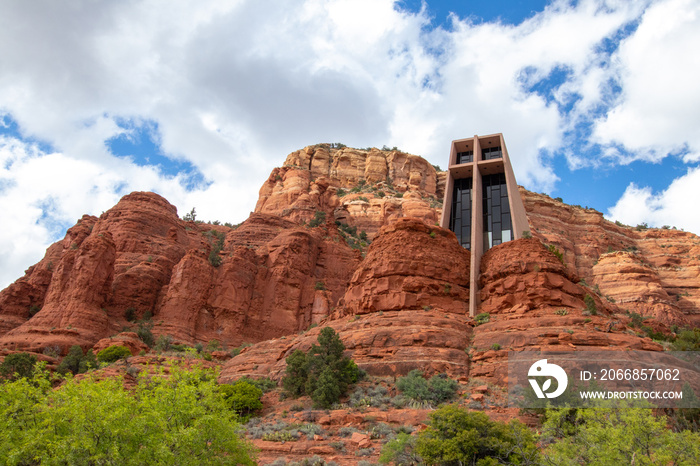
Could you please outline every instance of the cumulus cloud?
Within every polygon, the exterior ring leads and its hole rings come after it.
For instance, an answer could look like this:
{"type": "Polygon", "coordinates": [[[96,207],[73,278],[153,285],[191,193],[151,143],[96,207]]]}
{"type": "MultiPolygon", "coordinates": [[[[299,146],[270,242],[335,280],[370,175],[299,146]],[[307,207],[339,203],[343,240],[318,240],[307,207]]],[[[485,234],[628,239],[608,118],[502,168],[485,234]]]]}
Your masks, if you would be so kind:
{"type": "Polygon", "coordinates": [[[697,110],[700,106],[700,54],[695,52],[700,42],[700,3],[693,0],[670,0],[653,4],[645,11],[635,32],[624,40],[614,55],[611,70],[620,89],[619,98],[613,107],[596,122],[593,134],[593,140],[605,145],[622,146],[624,152],[614,152],[625,162],[637,159],[658,161],[670,154],[682,153],[687,161],[698,161],[700,157],[700,114],[697,110]]]}
{"type": "Polygon", "coordinates": [[[655,194],[650,187],[640,187],[633,183],[629,185],[620,199],[608,212],[609,217],[630,225],[637,225],[643,223],[656,227],[667,226],[674,226],[695,232],[700,231],[700,217],[694,214],[693,201],[700,199],[700,166],[688,170],[685,175],[673,181],[669,187],[661,192],[655,194]]]}
{"type": "Polygon", "coordinates": [[[673,151],[690,163],[697,158],[698,59],[687,44],[698,44],[698,4],[690,0],[556,0],[521,24],[479,23],[453,14],[449,30],[433,27],[425,11],[409,12],[392,0],[292,0],[274,5],[250,0],[224,1],[189,0],[106,2],[28,2],[16,0],[0,3],[0,112],[17,123],[18,132],[0,140],[4,161],[0,189],[0,204],[11,210],[14,226],[0,238],[0,252],[7,272],[0,279],[0,287],[17,276],[82,213],[100,214],[130,190],[156,190],[184,212],[195,206],[202,219],[239,222],[254,208],[258,189],[271,170],[291,151],[316,142],[341,142],[353,146],[397,146],[444,166],[450,139],[503,132],[520,183],[540,191],[557,187],[553,159],[565,155],[572,166],[590,163],[590,148],[601,147],[596,156],[619,163],[631,157],[657,159],[673,151]],[[161,154],[199,172],[206,183],[193,187],[185,174],[174,176],[147,162],[148,157],[119,157],[112,153],[107,142],[152,121],[161,154]]]}

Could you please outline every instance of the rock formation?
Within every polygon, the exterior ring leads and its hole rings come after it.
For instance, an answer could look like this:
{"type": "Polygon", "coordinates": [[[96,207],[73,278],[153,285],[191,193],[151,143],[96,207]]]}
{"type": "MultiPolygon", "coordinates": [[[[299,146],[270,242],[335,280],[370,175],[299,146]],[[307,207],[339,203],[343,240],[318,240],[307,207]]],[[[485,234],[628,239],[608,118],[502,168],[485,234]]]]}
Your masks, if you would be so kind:
{"type": "Polygon", "coordinates": [[[338,149],[323,144],[308,147],[289,154],[283,166],[273,170],[268,179],[261,188],[255,211],[277,215],[292,220],[310,222],[317,210],[330,212],[334,219],[365,231],[371,240],[382,226],[402,217],[420,218],[429,224],[438,223],[441,212],[445,180],[445,172],[439,172],[423,158],[398,151],[365,150],[346,148],[338,149]]]}
{"type": "Polygon", "coordinates": [[[86,216],[68,231],[64,239],[50,247],[45,258],[27,271],[26,275],[0,293],[0,348],[40,352],[47,348],[59,347],[64,354],[74,343],[89,348],[99,340],[118,333],[124,326],[136,326],[127,321],[128,310],[137,319],[151,314],[154,335],[169,335],[178,341],[190,344],[216,339],[227,345],[237,345],[293,333],[323,319],[343,293],[361,256],[341,240],[332,223],[309,228],[270,215],[255,214],[237,229],[179,220],[175,207],[154,193],[131,193],[99,218],[86,216]],[[218,254],[221,264],[216,268],[209,259],[220,238],[224,241],[218,254]]]}
{"type": "Polygon", "coordinates": [[[317,329],[298,335],[313,324],[330,325],[337,329],[356,361],[374,374],[398,374],[418,366],[434,371],[445,371],[457,377],[478,374],[503,380],[499,362],[507,349],[612,347],[657,348],[639,329],[628,326],[633,316],[648,317],[645,325],[662,332],[700,322],[700,237],[672,229],[634,228],[606,221],[596,210],[567,205],[547,196],[520,189],[535,239],[515,241],[493,248],[483,257],[481,273],[480,312],[488,313],[491,320],[472,329],[476,322],[467,317],[469,253],[459,247],[453,234],[434,226],[441,212],[445,175],[420,157],[396,151],[350,149],[321,144],[295,151],[263,184],[255,212],[238,227],[180,220],[173,205],[154,193],[132,193],[99,217],[84,216],[21,278],[0,293],[0,350],[65,351],[76,343],[86,349],[126,330],[137,330],[136,320],[149,317],[154,336],[170,335],[175,341],[188,344],[217,340],[228,347],[259,342],[229,362],[224,376],[230,379],[241,374],[282,374],[285,356],[293,347],[307,348],[314,340],[317,329]],[[587,316],[586,294],[597,308],[597,314],[587,316]],[[562,251],[562,263],[541,242],[562,251]],[[470,348],[473,362],[470,368],[464,348],[470,348]]]}
{"type": "Polygon", "coordinates": [[[567,205],[546,195],[529,192],[521,188],[521,192],[533,235],[546,243],[556,246],[563,254],[568,272],[577,275],[587,283],[599,287],[600,292],[617,302],[621,308],[650,317],[671,325],[700,325],[700,239],[697,235],[669,228],[661,229],[649,229],[641,225],[635,228],[605,220],[602,214],[593,209],[567,205]]]}
{"type": "MultiPolygon", "coordinates": [[[[453,233],[438,227],[430,227],[417,219],[403,219],[382,228],[379,235],[370,247],[365,260],[361,263],[337,309],[323,324],[333,327],[339,334],[350,354],[358,366],[375,375],[391,375],[404,374],[413,369],[420,369],[430,373],[445,372],[457,378],[465,378],[468,373],[468,359],[465,350],[469,343],[471,328],[468,313],[469,252],[460,247],[453,233]]],[[[264,342],[246,349],[226,365],[222,374],[222,380],[231,380],[244,375],[282,377],[285,366],[284,359],[295,349],[308,350],[316,340],[319,329],[314,329],[299,336],[264,342]]]]}

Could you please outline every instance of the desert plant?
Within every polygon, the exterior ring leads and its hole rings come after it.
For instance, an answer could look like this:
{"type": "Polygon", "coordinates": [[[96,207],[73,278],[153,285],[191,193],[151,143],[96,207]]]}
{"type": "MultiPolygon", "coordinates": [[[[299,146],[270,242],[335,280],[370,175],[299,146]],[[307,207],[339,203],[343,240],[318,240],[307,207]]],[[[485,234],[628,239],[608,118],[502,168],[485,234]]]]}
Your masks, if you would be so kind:
{"type": "Polygon", "coordinates": [[[417,370],[412,370],[406,377],[401,377],[397,380],[396,387],[405,396],[419,402],[426,402],[438,404],[453,398],[456,393],[458,385],[457,382],[449,378],[443,374],[435,375],[429,380],[425,379],[421,371],[417,370]]]}
{"type": "Polygon", "coordinates": [[[490,318],[490,314],[486,312],[485,312],[477,315],[476,314],[475,320],[478,325],[483,324],[489,322],[490,318]]]}
{"type": "Polygon", "coordinates": [[[35,366],[37,362],[37,356],[24,352],[8,354],[0,365],[0,375],[11,380],[22,378],[29,378],[33,375],[35,366]]]}
{"type": "Polygon", "coordinates": [[[97,359],[101,362],[112,363],[118,360],[127,358],[131,356],[131,351],[125,346],[114,345],[97,352],[97,359]]]}
{"type": "Polygon", "coordinates": [[[91,369],[98,368],[98,363],[91,349],[84,355],[82,349],[79,345],[75,345],[70,348],[68,353],[61,362],[57,368],[57,372],[64,374],[70,372],[73,374],[84,373],[91,369]]]}
{"type": "Polygon", "coordinates": [[[597,307],[595,301],[590,294],[586,294],[584,298],[584,303],[586,307],[586,309],[590,314],[591,315],[597,315],[597,307]]]}
{"type": "Polygon", "coordinates": [[[229,407],[229,408],[245,418],[247,416],[258,410],[262,409],[263,405],[260,399],[263,393],[262,390],[245,380],[239,380],[232,384],[224,384],[219,386],[219,391],[229,407]]]}

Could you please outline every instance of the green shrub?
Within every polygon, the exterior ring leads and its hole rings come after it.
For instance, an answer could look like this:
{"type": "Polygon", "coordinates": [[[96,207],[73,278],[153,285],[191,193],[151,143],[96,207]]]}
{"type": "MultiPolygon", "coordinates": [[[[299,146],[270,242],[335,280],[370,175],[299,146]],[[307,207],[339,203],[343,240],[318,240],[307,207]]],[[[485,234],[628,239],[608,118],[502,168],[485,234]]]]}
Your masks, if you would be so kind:
{"type": "Polygon", "coordinates": [[[454,405],[446,405],[430,414],[429,426],[417,436],[415,451],[427,464],[458,464],[488,466],[495,466],[499,464],[538,464],[539,456],[535,436],[525,425],[514,419],[507,424],[492,421],[483,412],[471,412],[454,405]]]}
{"type": "Polygon", "coordinates": [[[531,232],[527,230],[522,232],[522,238],[527,239],[533,238],[531,232]]]}
{"type": "Polygon", "coordinates": [[[299,350],[295,350],[286,360],[287,364],[286,375],[282,381],[285,392],[290,396],[296,397],[304,394],[309,395],[317,406],[328,408],[340,398],[347,390],[348,386],[358,380],[360,372],[354,362],[342,354],[345,348],[335,331],[329,327],[324,327],[317,338],[318,345],[314,344],[309,351],[308,355],[299,350]]]}
{"type": "Polygon", "coordinates": [[[325,285],[323,281],[317,281],[315,285],[315,290],[326,290],[326,289],[325,285]]]}
{"type": "Polygon", "coordinates": [[[325,222],[326,217],[326,213],[322,211],[316,211],[313,219],[309,222],[309,226],[313,228],[313,227],[317,227],[321,225],[325,222]]]}
{"type": "Polygon", "coordinates": [[[269,378],[252,379],[246,376],[239,379],[239,381],[245,381],[258,388],[264,393],[266,393],[276,388],[278,384],[277,382],[269,378]]]}
{"type": "Polygon", "coordinates": [[[83,354],[82,348],[78,345],[74,345],[70,349],[68,353],[61,362],[57,368],[57,371],[62,374],[70,372],[75,375],[75,374],[84,373],[91,369],[94,369],[98,367],[98,363],[92,350],[88,350],[87,354],[83,354]]]}
{"type": "Polygon", "coordinates": [[[595,301],[590,294],[586,294],[584,298],[584,303],[586,307],[586,310],[592,315],[597,315],[597,307],[595,301]]]}
{"type": "Polygon", "coordinates": [[[149,347],[153,347],[155,341],[153,335],[151,331],[151,325],[146,323],[140,323],[136,333],[140,340],[144,343],[149,347]]]}
{"type": "Polygon", "coordinates": [[[262,390],[245,380],[239,380],[232,384],[219,385],[219,390],[230,409],[234,411],[240,415],[245,417],[253,413],[258,410],[262,409],[263,405],[260,398],[263,394],[262,390]]]}
{"type": "Polygon", "coordinates": [[[156,351],[161,352],[170,351],[173,340],[170,335],[160,335],[157,339],[154,348],[156,351]]]}
{"type": "Polygon", "coordinates": [[[419,402],[427,402],[435,404],[442,403],[451,399],[455,396],[458,387],[458,383],[443,374],[435,375],[429,380],[424,379],[421,370],[412,370],[407,376],[398,378],[396,385],[397,389],[403,393],[407,397],[419,402]]]}
{"type": "Polygon", "coordinates": [[[127,358],[131,356],[131,352],[128,348],[123,346],[114,345],[100,351],[97,355],[97,359],[101,362],[112,363],[118,360],[127,358]]]}
{"type": "Polygon", "coordinates": [[[421,458],[416,454],[415,449],[416,438],[406,433],[399,433],[395,439],[388,441],[383,447],[378,461],[383,464],[393,464],[399,466],[409,466],[421,464],[421,458]]]}
{"type": "Polygon", "coordinates": [[[124,318],[129,322],[131,322],[135,321],[136,315],[136,309],[133,307],[128,307],[124,312],[124,318]]]}
{"type": "Polygon", "coordinates": [[[491,345],[491,349],[496,351],[501,349],[501,345],[499,343],[495,343],[491,345]]]}
{"type": "Polygon", "coordinates": [[[477,315],[476,314],[475,320],[478,325],[483,324],[489,322],[490,318],[490,314],[486,312],[485,312],[477,315]]]}
{"type": "Polygon", "coordinates": [[[0,375],[11,380],[23,378],[31,378],[34,372],[34,369],[37,362],[37,356],[25,352],[8,354],[0,365],[0,375]]]}
{"type": "Polygon", "coordinates": [[[120,378],[108,377],[98,381],[90,376],[80,379],[69,379],[57,390],[53,390],[49,372],[37,370],[33,380],[24,379],[4,384],[0,393],[0,463],[30,465],[218,465],[227,464],[254,465],[251,446],[239,438],[237,416],[226,407],[217,389],[216,373],[198,368],[181,369],[174,365],[168,377],[137,378],[137,385],[127,391],[120,378]]]}
{"type": "Polygon", "coordinates": [[[558,309],[556,312],[555,310],[555,314],[560,316],[564,316],[568,314],[568,310],[561,308],[563,309],[558,309]]]}
{"type": "Polygon", "coordinates": [[[564,264],[564,260],[562,252],[560,252],[556,246],[552,244],[548,245],[548,250],[557,257],[558,260],[563,264],[564,264]]]}
{"type": "Polygon", "coordinates": [[[700,328],[696,328],[691,330],[682,330],[675,340],[674,340],[672,345],[674,350],[679,351],[700,351],[700,328]]]}

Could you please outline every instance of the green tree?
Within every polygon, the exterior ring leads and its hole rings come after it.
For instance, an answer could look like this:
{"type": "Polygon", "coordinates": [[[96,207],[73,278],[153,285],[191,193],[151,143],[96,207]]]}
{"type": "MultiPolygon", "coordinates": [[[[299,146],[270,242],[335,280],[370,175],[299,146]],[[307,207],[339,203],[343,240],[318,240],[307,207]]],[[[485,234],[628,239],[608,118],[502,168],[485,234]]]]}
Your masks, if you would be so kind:
{"type": "Polygon", "coordinates": [[[111,363],[116,361],[120,359],[124,359],[131,356],[131,351],[127,347],[123,346],[113,345],[98,352],[97,359],[101,362],[111,363]]]}
{"type": "Polygon", "coordinates": [[[309,351],[307,358],[307,369],[308,373],[305,387],[305,391],[314,401],[318,405],[324,408],[328,408],[340,398],[347,390],[350,384],[357,382],[359,375],[359,370],[353,361],[343,355],[345,348],[337,333],[330,327],[323,327],[317,339],[318,345],[314,344],[309,351]]]}
{"type": "Polygon", "coordinates": [[[488,466],[502,464],[532,465],[539,464],[539,457],[534,434],[521,422],[513,420],[506,424],[492,421],[483,412],[470,412],[455,405],[446,405],[430,414],[429,427],[419,434],[416,444],[416,451],[428,465],[459,465],[488,466]]]}
{"type": "Polygon", "coordinates": [[[667,419],[662,416],[655,416],[650,408],[632,408],[623,402],[615,404],[609,403],[595,409],[561,410],[548,410],[547,420],[544,425],[543,436],[546,441],[553,442],[545,451],[545,464],[566,466],[585,464],[608,466],[624,464],[647,465],[665,465],[688,466],[700,464],[700,434],[691,431],[673,432],[667,428],[667,419]]]}
{"type": "Polygon", "coordinates": [[[358,380],[360,372],[355,363],[343,355],[345,347],[336,332],[330,327],[321,328],[316,344],[312,345],[308,355],[297,349],[286,359],[287,364],[286,375],[282,380],[282,384],[286,392],[291,396],[309,395],[318,406],[325,408],[329,407],[345,394],[350,384],[354,383],[358,380]]]}
{"type": "Polygon", "coordinates": [[[30,378],[34,371],[34,367],[37,362],[37,356],[25,352],[20,353],[13,353],[6,356],[0,367],[0,375],[4,377],[12,379],[25,377],[30,378]]]}
{"type": "Polygon", "coordinates": [[[307,360],[306,355],[303,351],[296,349],[286,358],[286,375],[282,380],[282,384],[284,389],[287,394],[293,397],[302,396],[305,392],[304,388],[305,386],[308,374],[307,360]]]}
{"type": "Polygon", "coordinates": [[[0,457],[8,464],[87,465],[253,465],[250,446],[238,438],[236,414],[228,409],[216,383],[217,372],[196,368],[187,371],[173,366],[168,377],[141,376],[136,387],[130,392],[124,389],[121,378],[109,378],[99,381],[89,376],[81,380],[69,378],[59,390],[51,390],[48,373],[41,369],[32,380],[23,379],[5,384],[0,389],[0,457]]]}
{"type": "Polygon", "coordinates": [[[220,386],[219,390],[230,409],[245,417],[248,416],[258,410],[262,409],[263,405],[261,399],[263,391],[246,380],[239,380],[232,384],[225,384],[220,386]]]}
{"type": "Polygon", "coordinates": [[[99,366],[92,350],[90,350],[84,355],[82,349],[79,345],[73,345],[70,349],[68,353],[58,366],[57,371],[62,374],[65,374],[69,372],[73,374],[84,373],[99,366]]]}

